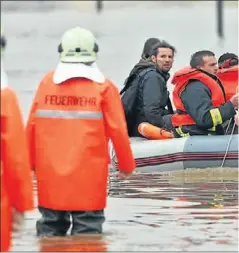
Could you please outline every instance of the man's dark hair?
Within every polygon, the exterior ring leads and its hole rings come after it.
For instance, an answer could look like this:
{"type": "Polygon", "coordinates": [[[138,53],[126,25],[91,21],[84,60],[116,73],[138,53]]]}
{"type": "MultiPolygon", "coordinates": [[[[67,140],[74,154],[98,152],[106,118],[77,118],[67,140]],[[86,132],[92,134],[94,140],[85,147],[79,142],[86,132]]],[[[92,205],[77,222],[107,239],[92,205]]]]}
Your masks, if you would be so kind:
{"type": "Polygon", "coordinates": [[[144,45],[143,51],[141,55],[141,58],[145,58],[146,59],[150,57],[150,54],[154,45],[159,42],[161,41],[157,38],[151,38],[147,39],[147,40],[144,45]]]}
{"type": "Polygon", "coordinates": [[[235,58],[238,59],[238,56],[236,54],[232,53],[225,53],[221,55],[218,60],[218,64],[222,64],[227,60],[235,58]]]}
{"type": "Polygon", "coordinates": [[[173,52],[173,56],[176,52],[176,51],[175,47],[170,44],[167,42],[163,40],[154,45],[152,49],[150,57],[151,56],[157,56],[158,52],[158,49],[161,48],[168,48],[172,50],[173,52]]]}
{"type": "Polygon", "coordinates": [[[196,68],[198,66],[202,66],[204,62],[203,59],[206,56],[215,56],[215,55],[212,51],[206,50],[201,50],[196,52],[191,56],[190,65],[192,68],[196,68]]]}

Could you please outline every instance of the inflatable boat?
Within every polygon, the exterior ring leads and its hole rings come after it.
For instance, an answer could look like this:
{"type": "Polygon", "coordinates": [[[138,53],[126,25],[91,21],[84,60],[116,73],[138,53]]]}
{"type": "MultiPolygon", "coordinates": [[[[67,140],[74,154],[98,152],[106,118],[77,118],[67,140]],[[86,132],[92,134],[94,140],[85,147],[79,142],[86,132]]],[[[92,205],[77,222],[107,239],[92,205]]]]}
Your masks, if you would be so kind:
{"type": "MultiPolygon", "coordinates": [[[[190,168],[204,168],[223,167],[238,168],[238,135],[226,135],[222,136],[196,136],[159,140],[150,140],[138,137],[131,138],[131,146],[136,163],[136,171],[149,173],[179,170],[190,168]]],[[[114,149],[110,145],[111,169],[118,170],[117,158],[114,149]]]]}

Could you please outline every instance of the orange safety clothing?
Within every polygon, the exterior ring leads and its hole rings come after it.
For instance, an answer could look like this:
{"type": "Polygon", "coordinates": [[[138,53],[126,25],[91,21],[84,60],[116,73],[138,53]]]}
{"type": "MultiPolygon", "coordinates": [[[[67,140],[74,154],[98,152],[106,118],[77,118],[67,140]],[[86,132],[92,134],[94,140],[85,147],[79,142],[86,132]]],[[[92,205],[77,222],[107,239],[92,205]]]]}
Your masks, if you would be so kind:
{"type": "Polygon", "coordinates": [[[129,142],[124,114],[119,94],[117,89],[108,79],[103,83],[97,83],[85,78],[71,78],[57,85],[53,81],[54,70],[45,75],[40,84],[33,103],[27,125],[27,133],[31,157],[31,166],[35,168],[38,187],[38,202],[40,206],[51,209],[56,210],[74,211],[79,210],[85,211],[100,210],[106,207],[108,167],[109,163],[108,144],[108,137],[112,140],[116,151],[120,167],[123,172],[130,173],[135,169],[135,164],[129,142]]]}
{"type": "Polygon", "coordinates": [[[239,83],[238,85],[239,66],[238,65],[234,66],[233,66],[226,68],[219,69],[217,76],[221,81],[224,87],[226,95],[226,100],[229,101],[232,96],[235,95],[238,88],[239,83]]]}
{"type": "MultiPolygon", "coordinates": [[[[176,110],[182,112],[182,114],[177,113],[172,116],[172,125],[175,127],[187,125],[192,125],[197,124],[186,111],[183,103],[181,99],[181,94],[186,87],[190,80],[198,80],[208,87],[211,93],[213,107],[218,107],[225,103],[225,98],[223,89],[220,86],[215,80],[202,72],[195,69],[189,68],[191,67],[186,67],[176,72],[171,82],[175,85],[173,92],[173,102],[175,106],[176,110]]],[[[217,108],[211,110],[211,112],[213,123],[217,124],[216,122],[221,121],[221,116],[217,108]],[[220,118],[218,121],[217,118],[220,118]]]]}
{"type": "Polygon", "coordinates": [[[9,88],[6,85],[1,91],[1,226],[1,252],[10,250],[11,244],[12,218],[12,208],[21,213],[33,209],[33,187],[27,145],[22,118],[19,108],[19,105],[15,93],[9,88]]]}

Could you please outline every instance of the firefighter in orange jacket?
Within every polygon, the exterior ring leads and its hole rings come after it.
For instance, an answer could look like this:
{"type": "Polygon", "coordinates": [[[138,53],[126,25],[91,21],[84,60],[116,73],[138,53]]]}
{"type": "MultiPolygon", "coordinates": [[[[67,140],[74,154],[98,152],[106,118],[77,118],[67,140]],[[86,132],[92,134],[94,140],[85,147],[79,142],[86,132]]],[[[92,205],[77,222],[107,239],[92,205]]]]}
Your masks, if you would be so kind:
{"type": "Polygon", "coordinates": [[[37,236],[65,236],[70,226],[70,215],[72,219],[71,235],[85,233],[102,233],[102,226],[105,220],[104,211],[106,204],[109,156],[108,151],[108,139],[112,140],[117,154],[120,170],[125,175],[130,175],[135,168],[135,163],[130,146],[124,114],[118,90],[111,81],[104,77],[95,62],[99,48],[93,35],[89,30],[77,27],[65,32],[58,48],[60,55],[60,62],[55,71],[49,71],[42,80],[36,93],[27,124],[27,132],[31,155],[31,166],[35,168],[38,187],[38,198],[39,210],[42,217],[37,223],[37,236]]]}
{"type": "Polygon", "coordinates": [[[230,100],[226,102],[225,92],[222,84],[216,75],[218,70],[217,63],[214,53],[210,51],[202,50],[204,51],[199,51],[192,55],[190,66],[176,72],[171,82],[175,85],[173,92],[173,101],[177,111],[177,113],[172,116],[172,124],[174,128],[176,137],[180,137],[192,135],[216,135],[224,134],[224,130],[222,124],[231,118],[236,114],[235,110],[238,105],[238,94],[234,95],[230,100]]]}
{"type": "MultiPolygon", "coordinates": [[[[239,72],[238,56],[232,53],[226,53],[222,55],[221,55],[218,60],[219,70],[217,74],[218,77],[221,81],[224,87],[226,95],[226,100],[229,101],[232,96],[237,93],[238,87],[238,70],[239,72]]],[[[237,114],[233,119],[225,123],[224,126],[227,132],[227,134],[231,134],[233,130],[233,134],[238,134],[238,126],[234,126],[235,121],[234,118],[236,117],[237,119],[238,115],[239,114],[237,114]]]]}
{"type": "Polygon", "coordinates": [[[238,56],[232,53],[226,53],[222,55],[221,55],[218,60],[219,69],[217,75],[218,77],[221,81],[224,87],[226,95],[226,100],[229,101],[232,96],[235,95],[238,88],[238,75],[239,67],[238,60],[238,56]]]}
{"type": "MultiPolygon", "coordinates": [[[[33,209],[33,190],[30,166],[29,160],[29,156],[22,118],[19,108],[19,105],[15,93],[8,86],[7,76],[3,68],[3,62],[1,62],[1,226],[1,237],[0,246],[1,252],[9,251],[11,247],[11,231],[19,231],[22,227],[24,220],[24,212],[33,209]]],[[[1,33],[1,55],[6,43],[6,39],[1,33]]]]}

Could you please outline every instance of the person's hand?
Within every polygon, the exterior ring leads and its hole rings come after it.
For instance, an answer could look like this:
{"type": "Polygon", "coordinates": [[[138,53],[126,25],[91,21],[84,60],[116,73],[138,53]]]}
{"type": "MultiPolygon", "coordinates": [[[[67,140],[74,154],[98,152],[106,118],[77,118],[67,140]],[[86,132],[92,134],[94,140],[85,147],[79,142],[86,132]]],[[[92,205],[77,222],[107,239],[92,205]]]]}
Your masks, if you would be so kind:
{"type": "Polygon", "coordinates": [[[237,113],[234,117],[234,121],[237,126],[239,126],[239,114],[237,113]]]}
{"type": "Polygon", "coordinates": [[[233,96],[232,96],[230,100],[232,104],[233,104],[236,109],[238,108],[238,103],[239,93],[238,92],[233,96]]]}
{"type": "Polygon", "coordinates": [[[19,231],[23,228],[24,222],[24,214],[22,213],[20,213],[14,209],[12,211],[12,228],[13,232],[17,232],[19,231]]]}
{"type": "Polygon", "coordinates": [[[119,179],[127,179],[133,174],[131,173],[119,172],[117,176],[119,179]]]}

